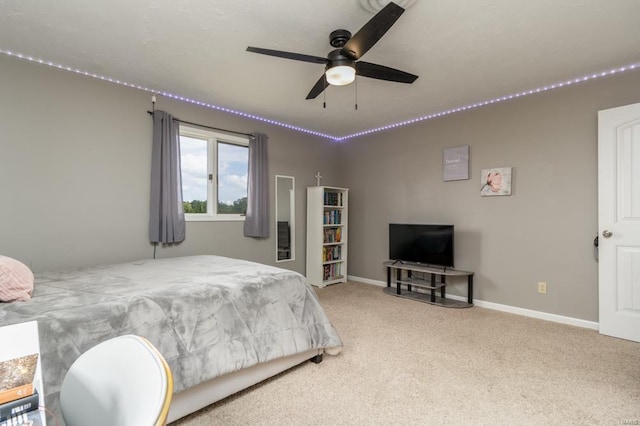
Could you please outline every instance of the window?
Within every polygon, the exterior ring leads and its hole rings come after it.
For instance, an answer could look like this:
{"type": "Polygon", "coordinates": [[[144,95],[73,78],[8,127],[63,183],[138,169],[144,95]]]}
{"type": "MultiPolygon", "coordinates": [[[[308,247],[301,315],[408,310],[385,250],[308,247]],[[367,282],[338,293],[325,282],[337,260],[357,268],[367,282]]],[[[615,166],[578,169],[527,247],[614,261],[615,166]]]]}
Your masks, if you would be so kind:
{"type": "Polygon", "coordinates": [[[180,140],[183,204],[186,221],[227,220],[244,220],[247,206],[248,146],[249,142],[247,138],[226,135],[195,127],[180,125],[180,140]]]}

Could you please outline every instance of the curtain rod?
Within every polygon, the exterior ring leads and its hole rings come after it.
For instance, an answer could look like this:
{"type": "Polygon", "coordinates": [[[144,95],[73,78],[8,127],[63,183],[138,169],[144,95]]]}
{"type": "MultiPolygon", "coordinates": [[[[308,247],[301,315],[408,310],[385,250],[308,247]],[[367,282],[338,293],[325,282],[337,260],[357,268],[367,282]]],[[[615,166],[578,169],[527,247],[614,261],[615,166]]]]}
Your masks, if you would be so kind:
{"type": "MultiPolygon", "coordinates": [[[[231,130],[214,127],[191,122],[179,119],[178,119],[174,117],[174,119],[182,123],[193,125],[209,129],[221,131],[229,133],[247,136],[253,138],[255,137],[255,135],[251,133],[245,133],[231,130]]],[[[147,111],[148,114],[152,116],[154,115],[154,111],[147,111]]]]}

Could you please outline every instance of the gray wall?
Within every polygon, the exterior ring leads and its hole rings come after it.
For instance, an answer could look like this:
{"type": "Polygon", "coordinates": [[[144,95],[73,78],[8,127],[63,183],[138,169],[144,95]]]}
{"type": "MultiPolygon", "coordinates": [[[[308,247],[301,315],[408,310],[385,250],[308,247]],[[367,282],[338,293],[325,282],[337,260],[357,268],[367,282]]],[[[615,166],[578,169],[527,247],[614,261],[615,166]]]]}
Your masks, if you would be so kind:
{"type": "MultiPolygon", "coordinates": [[[[0,254],[17,258],[38,271],[117,262],[152,257],[154,248],[148,241],[148,208],[152,121],[146,111],[151,109],[151,97],[149,93],[0,55],[0,254]]],[[[296,261],[277,265],[304,273],[305,245],[306,186],[315,185],[314,171],[321,170],[327,184],[338,184],[335,157],[336,145],[320,139],[266,124],[172,100],[158,96],[157,109],[164,109],[185,120],[245,132],[259,131],[269,135],[269,170],[272,195],[275,174],[296,176],[296,221],[298,225],[296,261]]],[[[158,247],[157,257],[197,254],[217,254],[275,264],[274,208],[272,204],[272,238],[260,241],[242,237],[242,222],[192,222],[187,224],[187,240],[176,246],[158,247]]]]}
{"type": "MultiPolygon", "coordinates": [[[[364,137],[336,145],[317,138],[160,97],[156,106],[189,121],[248,132],[259,131],[269,134],[271,190],[275,173],[296,176],[297,261],[277,264],[304,273],[306,186],[316,185],[313,176],[318,169],[324,177],[323,184],[350,187],[349,275],[384,281],[382,263],[387,257],[388,222],[453,223],[456,227],[456,268],[475,271],[477,298],[486,301],[597,321],[597,266],[591,244],[597,230],[597,110],[640,101],[640,76],[637,72],[586,83],[364,137]],[[514,169],[514,192],[511,197],[479,197],[479,169],[511,165],[514,169]],[[442,182],[442,154],[443,148],[470,144],[470,181],[442,182]],[[548,282],[548,295],[537,294],[537,281],[548,282]]],[[[0,254],[16,257],[37,271],[116,262],[151,257],[154,249],[147,241],[151,122],[146,112],[151,106],[148,93],[0,55],[0,254]]],[[[198,254],[218,254],[275,264],[275,237],[262,241],[243,238],[241,222],[193,223],[187,224],[187,241],[175,247],[158,248],[158,257],[198,254]]],[[[464,283],[456,283],[451,292],[465,294],[464,283]]]]}
{"type": "MultiPolygon", "coordinates": [[[[455,224],[455,268],[475,272],[475,297],[481,300],[593,321],[598,321],[598,292],[597,267],[592,242],[597,233],[597,110],[640,101],[640,73],[635,72],[473,110],[350,141],[341,145],[344,161],[342,184],[350,188],[349,275],[384,281],[386,276],[382,263],[388,257],[388,222],[455,224]],[[502,197],[479,197],[481,168],[513,166],[513,195],[502,197]],[[442,162],[443,148],[470,145],[470,180],[442,182],[442,162]],[[547,295],[537,294],[538,281],[548,282],[547,295]]],[[[460,295],[466,294],[466,285],[457,282],[451,292],[460,295]]]]}

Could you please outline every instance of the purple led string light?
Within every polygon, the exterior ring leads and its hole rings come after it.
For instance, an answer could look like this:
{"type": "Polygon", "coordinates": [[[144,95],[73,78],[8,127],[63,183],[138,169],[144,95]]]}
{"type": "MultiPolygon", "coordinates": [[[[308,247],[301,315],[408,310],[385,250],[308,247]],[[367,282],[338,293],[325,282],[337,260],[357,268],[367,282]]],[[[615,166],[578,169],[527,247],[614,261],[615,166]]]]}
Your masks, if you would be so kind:
{"type": "Polygon", "coordinates": [[[630,65],[606,71],[568,80],[566,81],[514,94],[504,96],[485,101],[475,103],[465,106],[423,116],[408,120],[379,127],[341,137],[335,138],[336,142],[341,142],[350,139],[386,130],[436,118],[455,113],[517,98],[547,91],[587,81],[633,70],[640,69],[640,63],[630,65]]]}
{"type": "Polygon", "coordinates": [[[498,97],[490,100],[479,102],[456,108],[374,128],[340,137],[330,135],[296,126],[248,113],[192,99],[166,92],[158,91],[142,86],[88,72],[14,52],[0,49],[0,53],[67,71],[136,89],[160,95],[177,100],[259,121],[296,131],[328,139],[337,142],[342,142],[350,139],[416,123],[456,113],[521,97],[535,94],[579,83],[638,69],[640,69],[640,63],[630,65],[584,76],[514,94],[498,97]]]}
{"type": "Polygon", "coordinates": [[[163,96],[169,98],[232,114],[282,127],[292,130],[332,140],[337,140],[333,136],[270,119],[236,110],[188,98],[178,95],[166,92],[154,90],[147,87],[92,73],[44,60],[6,50],[0,49],[0,53],[10,56],[45,65],[55,68],[113,83],[163,96]]]}

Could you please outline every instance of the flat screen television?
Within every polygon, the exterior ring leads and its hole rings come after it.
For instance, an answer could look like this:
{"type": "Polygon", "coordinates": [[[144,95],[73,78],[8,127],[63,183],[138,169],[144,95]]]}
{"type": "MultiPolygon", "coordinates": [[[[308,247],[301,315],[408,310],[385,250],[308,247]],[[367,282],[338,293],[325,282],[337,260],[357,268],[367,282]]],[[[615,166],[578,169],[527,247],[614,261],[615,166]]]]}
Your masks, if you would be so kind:
{"type": "Polygon", "coordinates": [[[420,224],[395,224],[391,223],[389,226],[389,259],[396,261],[409,262],[452,269],[454,265],[453,252],[454,225],[420,224]]]}

